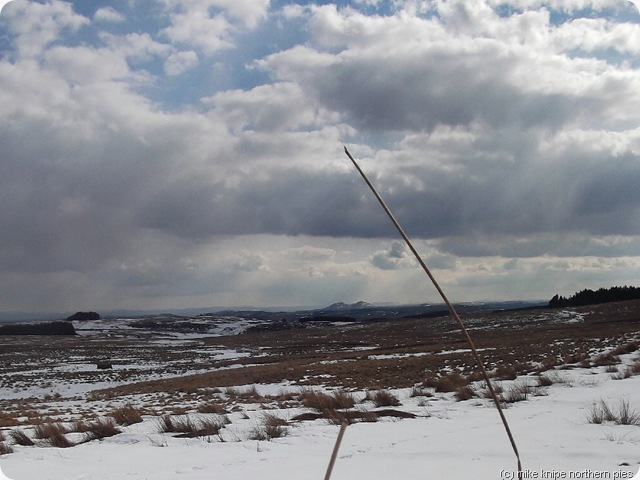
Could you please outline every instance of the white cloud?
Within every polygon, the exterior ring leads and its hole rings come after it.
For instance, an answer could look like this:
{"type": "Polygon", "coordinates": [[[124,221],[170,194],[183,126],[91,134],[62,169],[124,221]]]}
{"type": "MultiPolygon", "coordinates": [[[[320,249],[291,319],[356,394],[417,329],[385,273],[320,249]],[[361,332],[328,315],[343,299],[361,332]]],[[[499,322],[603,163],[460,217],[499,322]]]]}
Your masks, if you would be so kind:
{"type": "Polygon", "coordinates": [[[180,75],[197,65],[199,61],[196,52],[192,51],[181,51],[169,55],[165,61],[164,66],[164,70],[166,74],[171,76],[180,75]]]}
{"type": "Polygon", "coordinates": [[[88,84],[121,80],[129,77],[130,71],[125,58],[112,50],[104,49],[96,49],[85,47],[70,47],[57,46],[48,50],[45,55],[44,61],[47,67],[72,84],[88,84]]]}
{"type": "Polygon", "coordinates": [[[309,128],[319,126],[329,118],[323,118],[305,96],[303,90],[298,84],[292,83],[280,82],[274,84],[258,86],[248,91],[240,90],[232,90],[219,93],[205,101],[213,105],[218,113],[224,118],[226,124],[238,131],[245,130],[254,130],[268,132],[294,130],[305,127],[309,128]]]}
{"type": "Polygon", "coordinates": [[[162,33],[174,43],[200,49],[208,55],[234,46],[233,35],[240,29],[254,29],[259,21],[266,17],[269,0],[193,0],[189,2],[185,2],[174,0],[162,0],[169,14],[171,25],[163,29],[162,33]]]}
{"type": "Polygon", "coordinates": [[[154,40],[149,33],[132,33],[117,36],[106,32],[100,32],[99,37],[108,49],[119,55],[123,58],[135,64],[150,62],[157,58],[164,58],[173,53],[174,49],[169,45],[154,40]]]}
{"type": "Polygon", "coordinates": [[[125,21],[125,16],[114,9],[113,7],[107,6],[108,7],[99,8],[95,13],[93,17],[95,21],[109,23],[119,23],[125,21]]]}
{"type": "Polygon", "coordinates": [[[10,2],[1,10],[9,31],[14,36],[13,41],[15,48],[16,54],[22,58],[32,58],[38,56],[44,48],[56,39],[62,31],[67,30],[74,31],[90,23],[89,19],[74,12],[71,4],[58,0],[53,0],[44,4],[23,0],[10,2]]]}

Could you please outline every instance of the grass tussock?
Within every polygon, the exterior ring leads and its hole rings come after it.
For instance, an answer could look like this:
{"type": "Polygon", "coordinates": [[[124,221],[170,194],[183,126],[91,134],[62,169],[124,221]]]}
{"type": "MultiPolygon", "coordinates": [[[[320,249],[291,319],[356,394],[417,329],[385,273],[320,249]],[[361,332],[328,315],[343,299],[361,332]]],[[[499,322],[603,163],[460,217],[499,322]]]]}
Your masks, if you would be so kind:
{"type": "Polygon", "coordinates": [[[515,380],[517,377],[517,370],[515,366],[511,364],[502,364],[497,367],[493,373],[494,377],[500,380],[515,380]]]}
{"type": "Polygon", "coordinates": [[[85,433],[90,431],[91,430],[91,426],[89,422],[84,420],[79,420],[74,422],[70,428],[70,431],[78,433],[85,433]]]}
{"type": "Polygon", "coordinates": [[[555,384],[560,384],[571,385],[571,380],[568,376],[563,375],[556,371],[549,371],[541,374],[537,377],[537,387],[548,387],[555,384]]]}
{"type": "Polygon", "coordinates": [[[274,438],[278,438],[286,436],[288,433],[288,422],[274,414],[268,413],[264,413],[262,416],[262,420],[260,424],[255,426],[253,430],[250,433],[249,439],[254,440],[268,441],[274,438]]]}
{"type": "Polygon", "coordinates": [[[98,440],[116,435],[123,432],[116,427],[114,419],[108,417],[106,418],[101,418],[89,423],[85,425],[87,437],[87,441],[98,440]]]}
{"type": "Polygon", "coordinates": [[[113,418],[115,422],[119,425],[127,426],[143,422],[141,411],[129,403],[122,407],[110,413],[109,416],[113,418]]]}
{"type": "Polygon", "coordinates": [[[367,391],[365,396],[364,401],[371,401],[377,407],[381,407],[400,406],[401,403],[397,396],[387,390],[377,390],[375,391],[367,391]]]}
{"type": "Polygon", "coordinates": [[[460,388],[465,386],[469,383],[466,378],[461,375],[457,372],[449,373],[440,377],[427,379],[425,382],[425,386],[434,388],[436,392],[455,392],[460,388]]]}
{"type": "Polygon", "coordinates": [[[194,419],[190,417],[177,418],[170,415],[163,415],[158,421],[158,431],[161,433],[178,433],[177,438],[182,438],[205,437],[219,435],[221,429],[224,428],[224,422],[220,420],[204,418],[194,419]]]}
{"type": "Polygon", "coordinates": [[[430,390],[430,389],[420,386],[414,385],[411,390],[410,395],[411,398],[420,397],[432,397],[433,395],[430,390]]]}
{"type": "Polygon", "coordinates": [[[354,408],[356,402],[352,394],[349,393],[342,390],[337,390],[329,394],[310,389],[308,390],[304,390],[300,395],[300,400],[304,407],[314,409],[321,412],[326,411],[354,408]]]}
{"type": "Polygon", "coordinates": [[[614,423],[618,425],[633,425],[640,426],[640,414],[630,407],[629,401],[625,399],[621,399],[615,408],[602,399],[598,402],[594,402],[588,413],[587,418],[589,423],[598,424],[602,424],[608,422],[614,423]]]}
{"type": "Polygon", "coordinates": [[[591,363],[594,366],[613,366],[619,364],[621,361],[619,357],[610,352],[606,353],[600,354],[594,357],[591,363]]]}
{"type": "Polygon", "coordinates": [[[244,390],[239,389],[231,387],[226,389],[226,393],[230,400],[241,401],[245,403],[264,403],[268,400],[262,395],[261,395],[256,386],[257,385],[251,385],[250,387],[244,390]]]}
{"type": "Polygon", "coordinates": [[[34,430],[34,434],[35,438],[42,439],[47,439],[59,434],[64,434],[68,432],[63,425],[59,423],[42,423],[35,426],[34,430]]]}
{"type": "Polygon", "coordinates": [[[615,356],[627,354],[632,353],[640,349],[640,341],[632,341],[623,344],[617,347],[610,352],[611,355],[615,356]]]}
{"type": "Polygon", "coordinates": [[[34,432],[35,438],[44,439],[53,447],[60,448],[66,448],[74,446],[72,442],[68,440],[65,435],[67,432],[65,428],[59,423],[45,423],[36,425],[34,432]]]}
{"type": "Polygon", "coordinates": [[[455,398],[459,401],[465,401],[470,399],[476,396],[476,393],[471,386],[467,385],[465,386],[459,387],[455,392],[454,394],[455,398]]]}
{"type": "Polygon", "coordinates": [[[528,400],[528,399],[532,392],[532,388],[527,382],[523,380],[519,380],[510,385],[501,395],[502,402],[507,403],[514,403],[528,400]]]}
{"type": "Polygon", "coordinates": [[[21,429],[18,429],[11,431],[10,435],[13,441],[17,444],[23,446],[33,446],[34,444],[33,440],[21,429]]]}
{"type": "Polygon", "coordinates": [[[616,372],[611,375],[611,379],[614,380],[621,380],[629,378],[634,375],[633,368],[631,367],[626,367],[619,371],[616,368],[616,372]]]}
{"type": "Polygon", "coordinates": [[[13,451],[12,447],[8,445],[3,442],[0,442],[0,455],[4,455],[8,454],[13,453],[13,451]]]}

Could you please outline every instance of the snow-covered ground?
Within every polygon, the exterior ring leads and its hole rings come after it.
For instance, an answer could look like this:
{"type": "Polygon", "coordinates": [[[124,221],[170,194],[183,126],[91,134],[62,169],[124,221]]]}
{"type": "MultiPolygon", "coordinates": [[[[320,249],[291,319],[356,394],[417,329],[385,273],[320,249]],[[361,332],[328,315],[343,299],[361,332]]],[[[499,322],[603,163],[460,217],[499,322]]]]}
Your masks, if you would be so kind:
{"type": "MultiPolygon", "coordinates": [[[[176,480],[246,479],[277,480],[286,479],[307,480],[324,478],[340,427],[321,420],[292,423],[286,436],[268,441],[249,440],[248,432],[260,424],[266,410],[254,403],[228,415],[230,422],[222,431],[220,437],[179,439],[170,434],[158,432],[158,417],[145,417],[143,422],[122,428],[122,434],[64,449],[38,446],[24,447],[13,445],[14,453],[0,457],[0,469],[11,480],[176,480]]],[[[331,480],[376,479],[478,479],[482,480],[517,479],[516,459],[496,411],[489,400],[477,398],[460,402],[451,395],[437,393],[431,397],[412,397],[409,389],[393,391],[403,404],[397,409],[417,414],[415,419],[382,419],[376,423],[357,423],[347,427],[331,480]]],[[[585,369],[560,370],[552,374],[557,383],[539,389],[525,401],[509,404],[505,412],[521,455],[524,478],[640,478],[640,425],[592,424],[588,420],[594,406],[603,401],[615,411],[625,401],[640,416],[640,374],[616,381],[604,366],[585,369]]],[[[298,388],[286,385],[256,385],[262,394],[298,388]]],[[[267,411],[288,420],[302,411],[297,409],[267,411]]],[[[638,352],[620,357],[630,365],[639,356],[638,352]]],[[[527,376],[514,381],[536,384],[535,377],[527,376]]],[[[507,391],[512,382],[504,381],[501,386],[507,391]]]]}

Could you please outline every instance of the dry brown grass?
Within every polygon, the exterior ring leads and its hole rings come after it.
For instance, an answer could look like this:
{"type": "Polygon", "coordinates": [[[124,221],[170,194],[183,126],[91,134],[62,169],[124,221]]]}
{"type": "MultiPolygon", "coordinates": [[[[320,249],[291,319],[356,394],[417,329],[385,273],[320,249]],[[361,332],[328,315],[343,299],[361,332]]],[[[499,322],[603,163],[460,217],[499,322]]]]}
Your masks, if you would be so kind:
{"type": "Polygon", "coordinates": [[[431,379],[426,382],[426,386],[435,388],[435,392],[454,392],[460,388],[468,385],[467,379],[457,372],[453,372],[444,375],[440,377],[431,379]]]}
{"type": "Polygon", "coordinates": [[[341,390],[336,390],[330,394],[310,389],[305,389],[300,395],[300,399],[303,406],[320,411],[329,411],[352,408],[355,404],[355,400],[352,394],[341,390]]]}
{"type": "Polygon", "coordinates": [[[632,353],[640,349],[640,341],[634,341],[636,340],[624,343],[613,349],[610,353],[611,355],[616,356],[632,353]]]}
{"type": "Polygon", "coordinates": [[[288,433],[288,422],[275,414],[269,413],[263,413],[261,423],[253,428],[248,439],[255,440],[269,440],[286,436],[288,433]]]}
{"type": "MultiPolygon", "coordinates": [[[[438,319],[412,319],[351,325],[347,328],[326,327],[291,331],[251,333],[228,337],[205,338],[194,341],[199,350],[224,348],[237,349],[251,353],[246,358],[215,360],[215,356],[198,356],[183,344],[141,345],[140,338],[102,338],[98,336],[64,339],[53,345],[40,338],[28,339],[0,339],[9,352],[18,352],[42,363],[57,361],[72,349],[79,358],[118,358],[141,368],[114,371],[68,372],[52,372],[48,388],[71,381],[114,380],[122,383],[118,386],[93,392],[87,398],[113,400],[116,405],[130,401],[133,395],[152,395],[155,405],[147,408],[155,413],[188,413],[210,411],[218,414],[217,405],[228,411],[253,401],[283,408],[301,405],[301,394],[270,396],[262,394],[258,389],[237,386],[287,381],[312,389],[318,385],[345,391],[381,390],[419,386],[413,394],[427,396],[453,367],[466,382],[477,381],[477,367],[460,333],[454,330],[451,318],[438,319]],[[171,373],[160,380],[140,381],[140,373],[146,363],[154,366],[144,373],[161,378],[163,373],[171,373]],[[209,371],[199,374],[184,374],[194,367],[209,371]],[[355,346],[370,348],[366,352],[353,350],[355,346]],[[233,387],[229,395],[225,394],[227,387],[233,387]]],[[[488,369],[499,373],[499,378],[513,378],[513,373],[537,372],[572,367],[576,364],[590,365],[590,352],[600,351],[604,344],[614,358],[637,349],[640,332],[640,302],[623,302],[575,309],[577,313],[588,312],[583,323],[562,324],[547,310],[490,313],[482,314],[495,328],[476,330],[473,335],[488,369]]],[[[0,427],[18,427],[78,418],[88,419],[95,407],[89,403],[84,411],[55,413],[42,397],[20,400],[0,400],[0,427]],[[52,417],[46,420],[42,412],[52,417]]],[[[440,391],[456,392],[466,384],[457,379],[446,378],[439,387],[440,391]]],[[[34,380],[17,369],[11,376],[12,385],[20,389],[34,380]]],[[[633,374],[640,374],[640,360],[630,367],[633,374]]],[[[11,354],[7,354],[7,364],[11,364],[11,354]]]]}
{"type": "Polygon", "coordinates": [[[455,397],[458,401],[463,401],[468,400],[476,396],[477,396],[476,393],[472,387],[468,385],[460,387],[455,391],[454,395],[455,397]]]}
{"type": "Polygon", "coordinates": [[[35,438],[42,439],[47,439],[51,437],[60,433],[64,434],[68,431],[59,423],[42,423],[35,426],[34,430],[34,434],[35,438]]]}
{"type": "MultiPolygon", "coordinates": [[[[443,319],[435,327],[432,322],[419,319],[408,319],[403,321],[355,325],[343,331],[328,327],[315,329],[254,333],[231,337],[216,338],[215,342],[230,348],[256,349],[262,356],[258,359],[253,356],[233,361],[243,367],[214,370],[201,374],[169,378],[162,380],[133,383],[94,393],[93,398],[115,398],[129,395],[173,391],[189,392],[180,397],[181,402],[202,403],[202,395],[215,385],[226,386],[279,382],[283,380],[295,381],[300,385],[312,386],[319,383],[340,388],[379,389],[411,387],[422,380],[429,387],[429,377],[442,377],[448,366],[454,365],[469,380],[476,380],[477,367],[471,356],[463,350],[464,343],[458,335],[438,332],[441,325],[450,332],[450,323],[443,319]],[[349,351],[352,346],[362,344],[362,337],[379,347],[366,353],[349,351]],[[369,359],[371,352],[390,355],[384,359],[369,359]],[[427,353],[446,351],[454,353],[433,355],[427,353]],[[406,354],[395,358],[390,357],[395,353],[406,354]],[[407,355],[421,352],[420,357],[407,355]]],[[[496,371],[499,378],[513,379],[515,375],[547,369],[552,366],[561,367],[563,362],[586,361],[585,352],[601,347],[600,338],[619,339],[620,344],[629,344],[628,336],[640,328],[635,319],[609,305],[605,307],[594,307],[586,322],[565,325],[530,322],[527,312],[487,314],[491,321],[499,324],[503,316],[505,328],[473,332],[476,343],[484,348],[483,356],[488,369],[496,371]]],[[[230,392],[240,401],[264,401],[265,396],[256,391],[243,391],[237,387],[230,392]]],[[[178,403],[178,396],[172,401],[178,403]]]]}
{"type": "Polygon", "coordinates": [[[619,400],[617,407],[613,407],[602,399],[600,401],[593,404],[587,416],[588,423],[601,424],[607,422],[612,422],[619,425],[635,425],[640,426],[640,414],[631,408],[628,400],[624,399],[619,400]]]}
{"type": "Polygon", "coordinates": [[[177,438],[207,437],[217,435],[224,426],[224,421],[217,419],[204,418],[194,419],[188,416],[180,418],[168,415],[163,415],[158,421],[158,431],[161,433],[178,433],[177,438]]]}
{"type": "Polygon", "coordinates": [[[106,438],[117,435],[123,432],[115,426],[115,421],[111,418],[107,417],[98,419],[88,424],[88,429],[86,430],[87,436],[87,440],[89,441],[106,438]]]}
{"type": "Polygon", "coordinates": [[[135,424],[143,422],[142,414],[141,410],[128,403],[122,407],[110,413],[109,416],[113,418],[118,425],[126,426],[135,424]]]}
{"type": "Polygon", "coordinates": [[[202,403],[197,406],[197,412],[205,414],[213,414],[224,415],[229,413],[226,407],[222,404],[218,402],[209,402],[207,403],[202,403]]]}
{"type": "Polygon", "coordinates": [[[600,354],[593,358],[592,363],[593,366],[614,366],[620,363],[620,359],[619,356],[615,355],[610,352],[606,353],[600,354]]]}
{"type": "Polygon", "coordinates": [[[11,431],[10,435],[13,441],[17,444],[23,446],[33,446],[34,444],[33,440],[21,429],[18,429],[11,431]]]}
{"type": "Polygon", "coordinates": [[[633,376],[634,375],[633,368],[631,367],[625,367],[621,369],[623,370],[618,370],[618,368],[616,368],[616,372],[611,375],[611,379],[614,380],[621,380],[629,378],[633,376]]]}
{"type": "Polygon", "coordinates": [[[255,384],[244,390],[236,388],[226,388],[226,395],[233,401],[239,401],[243,403],[265,403],[267,400],[267,398],[261,394],[258,390],[255,384]]]}
{"type": "Polygon", "coordinates": [[[84,433],[89,432],[91,428],[91,424],[88,421],[84,420],[78,420],[74,422],[73,423],[70,429],[73,432],[80,433],[84,433]]]}
{"type": "Polygon", "coordinates": [[[511,364],[504,364],[498,366],[493,373],[493,376],[500,380],[515,380],[517,377],[517,370],[515,366],[511,364]]]}
{"type": "Polygon", "coordinates": [[[401,403],[397,396],[387,390],[377,390],[375,391],[367,391],[364,400],[370,401],[374,403],[375,407],[379,407],[400,406],[401,403]]]}
{"type": "Polygon", "coordinates": [[[37,438],[46,440],[51,446],[58,448],[66,448],[74,446],[74,444],[66,438],[65,434],[67,431],[60,423],[44,423],[35,426],[34,433],[35,437],[37,438]]]}

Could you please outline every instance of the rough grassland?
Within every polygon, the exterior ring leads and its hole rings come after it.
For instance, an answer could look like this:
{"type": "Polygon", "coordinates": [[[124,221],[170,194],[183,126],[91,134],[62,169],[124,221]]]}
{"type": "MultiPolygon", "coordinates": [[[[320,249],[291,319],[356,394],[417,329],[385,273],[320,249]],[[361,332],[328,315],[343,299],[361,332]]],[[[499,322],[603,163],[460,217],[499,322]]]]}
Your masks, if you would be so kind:
{"type": "MultiPolygon", "coordinates": [[[[143,412],[156,414],[195,411],[214,399],[220,388],[261,383],[288,382],[293,385],[309,386],[320,385],[354,390],[414,387],[435,387],[456,381],[452,388],[462,396],[465,382],[479,380],[477,368],[454,322],[450,318],[423,319],[418,318],[362,324],[322,325],[310,328],[270,332],[259,332],[223,337],[198,336],[184,339],[159,333],[126,330],[65,338],[37,337],[5,337],[0,339],[0,386],[12,392],[11,397],[0,400],[0,426],[28,425],[58,419],[73,421],[94,417],[134,398],[143,412]],[[95,364],[106,359],[114,364],[112,370],[97,370],[95,364]],[[231,355],[220,355],[221,351],[235,352],[231,355]]],[[[520,374],[544,371],[560,365],[565,367],[615,363],[615,352],[594,357],[594,352],[618,348],[620,354],[637,349],[640,336],[640,302],[633,301],[568,309],[499,312],[465,319],[489,371],[498,379],[511,379],[520,374]]]]}

